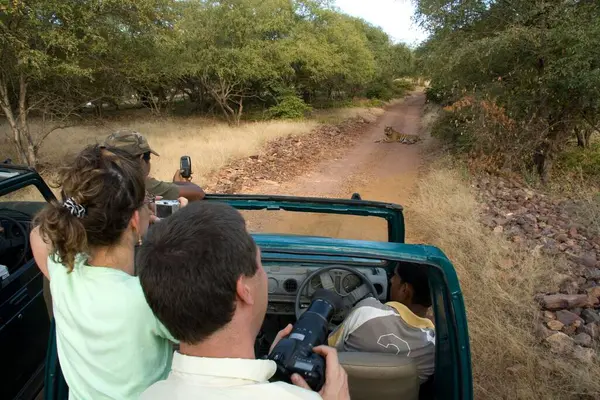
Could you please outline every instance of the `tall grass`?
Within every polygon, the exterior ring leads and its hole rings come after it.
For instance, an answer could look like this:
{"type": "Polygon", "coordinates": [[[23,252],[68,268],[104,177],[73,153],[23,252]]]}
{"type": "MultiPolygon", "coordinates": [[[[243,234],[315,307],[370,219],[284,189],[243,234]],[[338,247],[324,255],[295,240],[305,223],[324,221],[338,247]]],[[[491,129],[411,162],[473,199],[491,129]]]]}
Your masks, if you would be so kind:
{"type": "MultiPolygon", "coordinates": [[[[137,115],[131,119],[109,120],[102,121],[102,125],[83,125],[57,130],[48,137],[40,149],[40,159],[43,175],[48,178],[57,166],[87,145],[101,142],[114,130],[124,128],[136,130],[146,136],[152,148],[159,153],[160,157],[153,157],[151,175],[162,180],[171,180],[179,165],[179,159],[183,154],[192,157],[194,181],[204,185],[207,176],[223,167],[232,160],[256,154],[265,143],[276,138],[292,135],[302,135],[310,132],[322,123],[338,123],[350,118],[360,116],[368,120],[373,120],[382,113],[382,108],[366,108],[336,109],[320,111],[313,119],[296,121],[286,120],[252,122],[233,127],[221,122],[201,117],[154,119],[137,115]]],[[[8,141],[9,127],[5,123],[0,125],[0,158],[12,158],[17,160],[12,144],[8,141]]],[[[31,127],[35,129],[36,122],[32,120],[31,127]]]]}
{"type": "Polygon", "coordinates": [[[489,232],[479,223],[480,207],[463,171],[444,158],[434,164],[421,178],[413,200],[407,208],[407,222],[421,239],[442,249],[454,264],[458,275],[466,304],[472,355],[475,397],[479,399],[547,399],[600,398],[600,365],[588,365],[551,355],[534,332],[539,312],[533,298],[539,288],[546,287],[558,269],[557,261],[517,246],[489,232]]]}

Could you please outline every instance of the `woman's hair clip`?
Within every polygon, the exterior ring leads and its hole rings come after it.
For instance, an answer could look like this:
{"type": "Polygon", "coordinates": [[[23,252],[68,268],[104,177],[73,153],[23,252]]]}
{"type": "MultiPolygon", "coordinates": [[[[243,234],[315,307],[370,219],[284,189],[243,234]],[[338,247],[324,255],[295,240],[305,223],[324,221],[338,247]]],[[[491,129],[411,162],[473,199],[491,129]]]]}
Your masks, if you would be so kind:
{"type": "Polygon", "coordinates": [[[64,201],[63,206],[69,210],[70,214],[78,218],[83,218],[86,214],[86,208],[78,203],[71,197],[64,201]]]}

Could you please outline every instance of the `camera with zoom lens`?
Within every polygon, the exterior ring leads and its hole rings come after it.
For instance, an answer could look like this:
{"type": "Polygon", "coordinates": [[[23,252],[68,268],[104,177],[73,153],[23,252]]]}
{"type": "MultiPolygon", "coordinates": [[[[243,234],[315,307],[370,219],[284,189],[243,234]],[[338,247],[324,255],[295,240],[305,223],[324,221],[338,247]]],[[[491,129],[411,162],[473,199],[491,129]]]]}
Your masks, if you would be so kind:
{"type": "Polygon", "coordinates": [[[159,218],[165,218],[170,216],[174,213],[180,209],[180,202],[177,200],[156,200],[155,204],[156,206],[156,216],[159,218]]]}
{"type": "Polygon", "coordinates": [[[267,358],[276,362],[277,370],[271,381],[284,381],[289,383],[292,374],[296,373],[303,377],[309,386],[315,391],[320,391],[325,381],[325,359],[320,355],[313,352],[312,348],[326,343],[329,322],[331,317],[337,309],[341,308],[341,297],[334,293],[324,289],[318,289],[313,296],[310,306],[299,318],[289,336],[280,340],[267,358]]]}

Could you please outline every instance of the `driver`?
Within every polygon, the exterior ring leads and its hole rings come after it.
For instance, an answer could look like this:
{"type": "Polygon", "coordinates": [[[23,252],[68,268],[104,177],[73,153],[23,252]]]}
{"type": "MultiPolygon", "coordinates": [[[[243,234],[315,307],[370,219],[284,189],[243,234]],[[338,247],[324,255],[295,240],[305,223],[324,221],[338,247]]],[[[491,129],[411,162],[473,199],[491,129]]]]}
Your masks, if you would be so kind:
{"type": "MultiPolygon", "coordinates": [[[[292,376],[293,385],[281,382],[268,383],[276,371],[275,361],[255,359],[254,344],[266,314],[268,299],[267,276],[262,266],[260,251],[247,231],[243,217],[232,207],[221,203],[193,202],[186,207],[156,225],[142,244],[137,260],[141,270],[140,279],[147,302],[157,317],[180,342],[180,348],[174,355],[171,371],[167,379],[153,385],[142,394],[141,399],[283,399],[349,399],[347,375],[339,363],[336,350],[326,346],[316,346],[313,350],[325,357],[326,367],[325,383],[319,394],[313,392],[299,375],[292,376]]],[[[275,342],[290,333],[293,326],[289,325],[277,335],[275,342]]]]}
{"type": "Polygon", "coordinates": [[[373,297],[369,297],[357,303],[344,321],[329,336],[328,344],[341,352],[385,352],[410,357],[416,362],[421,385],[434,373],[435,345],[435,334],[434,325],[431,320],[426,317],[428,311],[432,304],[427,274],[424,266],[413,263],[402,263],[397,267],[391,280],[390,297],[390,302],[383,304],[373,297]]]}

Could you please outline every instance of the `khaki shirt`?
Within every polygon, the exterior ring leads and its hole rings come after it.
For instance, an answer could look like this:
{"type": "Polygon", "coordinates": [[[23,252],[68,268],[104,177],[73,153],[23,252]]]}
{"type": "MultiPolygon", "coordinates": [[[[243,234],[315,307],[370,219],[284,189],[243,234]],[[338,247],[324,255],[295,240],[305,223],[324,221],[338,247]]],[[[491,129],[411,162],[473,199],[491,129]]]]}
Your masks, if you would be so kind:
{"type": "Polygon", "coordinates": [[[146,190],[153,195],[157,196],[161,196],[163,200],[176,200],[180,197],[179,194],[179,187],[175,183],[171,182],[158,181],[157,179],[151,177],[147,177],[145,182],[146,190]]]}
{"type": "Polygon", "coordinates": [[[433,323],[428,319],[417,316],[403,304],[396,302],[391,302],[384,304],[373,298],[368,298],[359,302],[344,321],[331,334],[328,340],[329,345],[336,348],[340,352],[373,352],[390,353],[412,358],[416,363],[421,383],[425,382],[434,372],[435,350],[435,331],[433,323]]]}

